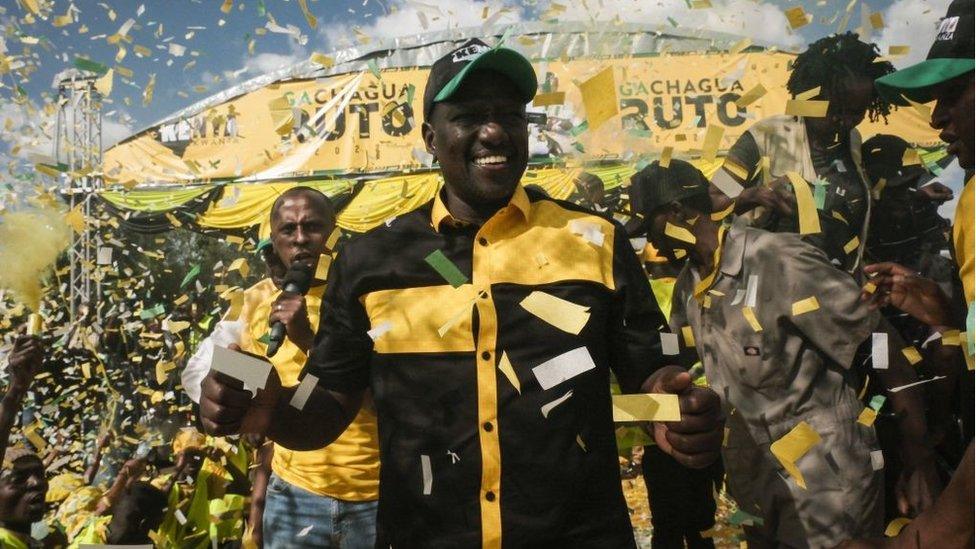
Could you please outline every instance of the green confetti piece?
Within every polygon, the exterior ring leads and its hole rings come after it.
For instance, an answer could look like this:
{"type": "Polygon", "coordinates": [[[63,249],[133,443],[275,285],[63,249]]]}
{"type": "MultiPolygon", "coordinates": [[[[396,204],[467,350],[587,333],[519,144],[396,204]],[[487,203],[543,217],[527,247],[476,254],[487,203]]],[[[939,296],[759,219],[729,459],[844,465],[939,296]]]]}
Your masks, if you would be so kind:
{"type": "Polygon", "coordinates": [[[738,508],[728,519],[728,522],[733,525],[738,526],[745,524],[751,526],[762,526],[764,523],[763,519],[750,514],[738,508]]]}
{"type": "Polygon", "coordinates": [[[827,187],[824,185],[815,185],[814,188],[813,196],[816,207],[819,210],[823,210],[826,198],[826,191],[827,187]]]}
{"type": "Polygon", "coordinates": [[[651,138],[652,134],[650,130],[647,130],[635,128],[628,130],[629,134],[635,137],[646,138],[651,138]]]}
{"type": "Polygon", "coordinates": [[[257,7],[257,11],[259,15],[259,16],[263,17],[265,16],[267,11],[264,3],[263,0],[258,0],[257,7]]]}
{"type": "Polygon", "coordinates": [[[382,78],[378,65],[375,59],[370,59],[367,63],[369,71],[378,79],[382,78]]]}
{"type": "Polygon", "coordinates": [[[588,130],[588,121],[583,121],[582,123],[570,129],[570,134],[574,137],[576,137],[588,130]]]}
{"type": "Polygon", "coordinates": [[[255,251],[259,252],[266,247],[270,246],[271,244],[271,239],[269,238],[265,238],[258,242],[255,251]]]}
{"type": "Polygon", "coordinates": [[[577,142],[573,142],[573,147],[578,151],[582,153],[585,153],[585,149],[583,145],[581,143],[577,142]]]}
{"type": "Polygon", "coordinates": [[[640,446],[646,446],[654,444],[653,440],[642,428],[634,426],[621,426],[616,429],[615,433],[618,452],[629,452],[632,448],[640,446]]]}
{"type": "Polygon", "coordinates": [[[81,70],[92,72],[103,76],[109,70],[108,67],[100,63],[81,57],[76,57],[74,61],[75,67],[81,70]]]}
{"type": "Polygon", "coordinates": [[[260,337],[257,341],[263,344],[268,345],[270,344],[270,333],[266,333],[260,337]]]}
{"type": "Polygon", "coordinates": [[[199,264],[193,266],[189,272],[185,275],[180,285],[181,289],[185,288],[187,284],[194,280],[201,272],[201,268],[199,264]]]}
{"type": "Polygon", "coordinates": [[[869,403],[869,407],[878,412],[884,404],[886,400],[886,397],[882,395],[876,395],[871,398],[869,403]]]}
{"type": "Polygon", "coordinates": [[[441,250],[436,250],[425,258],[425,261],[433,268],[451,285],[456,288],[468,282],[468,278],[459,270],[457,266],[446,257],[441,250]]]}
{"type": "Polygon", "coordinates": [[[407,88],[407,104],[412,106],[413,102],[415,96],[416,88],[413,84],[409,84],[407,88]]]}
{"type": "Polygon", "coordinates": [[[154,307],[146,309],[141,310],[139,314],[141,320],[149,320],[161,315],[165,314],[165,307],[163,304],[159,304],[154,307]]]}
{"type": "MultiPolygon", "coordinates": [[[[671,17],[667,17],[668,22],[672,25],[672,26],[677,27],[679,26],[676,20],[671,17]]],[[[690,7],[690,2],[689,4],[689,9],[690,7]]]]}

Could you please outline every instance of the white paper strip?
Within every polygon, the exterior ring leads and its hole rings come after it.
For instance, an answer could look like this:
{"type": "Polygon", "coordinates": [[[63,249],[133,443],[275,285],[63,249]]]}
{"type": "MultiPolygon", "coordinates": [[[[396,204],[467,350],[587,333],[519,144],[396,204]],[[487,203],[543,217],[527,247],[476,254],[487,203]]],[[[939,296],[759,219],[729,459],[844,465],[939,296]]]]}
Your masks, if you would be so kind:
{"type": "Polygon", "coordinates": [[[893,393],[909,388],[945,378],[947,376],[935,376],[929,379],[916,382],[893,388],[887,390],[890,392],[893,393]]]}
{"type": "Polygon", "coordinates": [[[306,374],[299,385],[290,402],[290,406],[302,411],[318,382],[318,378],[311,374],[306,374]]]}
{"type": "Polygon", "coordinates": [[[665,355],[678,355],[680,352],[678,334],[667,332],[660,332],[662,348],[662,353],[665,355]]]}
{"type": "Polygon", "coordinates": [[[724,168],[719,168],[712,177],[711,183],[723,193],[733,199],[739,196],[744,189],[742,185],[735,180],[724,168]]]}
{"type": "Polygon", "coordinates": [[[429,455],[421,455],[421,460],[423,483],[423,495],[430,495],[432,488],[432,471],[429,455]]]}
{"type": "Polygon", "coordinates": [[[586,347],[581,347],[557,356],[533,368],[532,370],[542,389],[547,390],[580,374],[596,367],[586,347]]]}
{"type": "Polygon", "coordinates": [[[586,240],[597,246],[602,246],[604,242],[605,236],[601,227],[597,224],[579,220],[572,220],[569,225],[571,232],[579,235],[586,240]]]}
{"type": "Polygon", "coordinates": [[[367,332],[367,334],[374,342],[378,339],[383,335],[391,330],[393,326],[390,321],[384,321],[378,325],[367,332]]]}
{"type": "Polygon", "coordinates": [[[223,373],[244,383],[244,389],[254,394],[256,389],[264,389],[272,367],[271,363],[261,359],[220,346],[215,345],[210,369],[223,373]]]}
{"type": "Polygon", "coordinates": [[[746,300],[745,305],[749,307],[755,308],[756,304],[758,287],[758,275],[749,275],[748,280],[745,299],[746,300]]]}
{"type": "Polygon", "coordinates": [[[546,404],[541,407],[541,412],[544,417],[547,418],[549,413],[555,408],[567,400],[572,397],[573,391],[571,390],[564,395],[546,404]]]}
{"type": "Polygon", "coordinates": [[[872,364],[874,369],[888,369],[889,365],[888,338],[888,333],[872,333],[872,364]]]}
{"type": "Polygon", "coordinates": [[[880,450],[875,450],[870,453],[872,468],[873,471],[877,471],[883,469],[885,463],[882,451],[880,450]]]}

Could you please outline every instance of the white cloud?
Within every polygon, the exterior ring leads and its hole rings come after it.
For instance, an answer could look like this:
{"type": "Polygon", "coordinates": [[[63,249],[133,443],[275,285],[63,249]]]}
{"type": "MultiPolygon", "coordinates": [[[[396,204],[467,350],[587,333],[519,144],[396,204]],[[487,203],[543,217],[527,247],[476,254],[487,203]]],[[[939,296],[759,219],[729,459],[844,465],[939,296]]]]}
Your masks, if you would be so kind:
{"type": "MultiPolygon", "coordinates": [[[[380,40],[457,28],[479,26],[489,22],[500,24],[519,22],[522,18],[524,11],[517,1],[505,0],[423,0],[394,0],[389,3],[389,12],[376,17],[371,23],[358,29],[362,34],[374,40],[380,40]],[[487,20],[483,17],[487,7],[487,20]]],[[[322,27],[318,33],[318,42],[329,50],[339,49],[361,44],[355,31],[345,24],[330,24],[322,27]]],[[[372,44],[364,44],[367,48],[372,44]]]]}
{"type": "Polygon", "coordinates": [[[884,13],[885,27],[877,41],[884,55],[890,45],[910,45],[909,55],[892,60],[896,68],[903,68],[924,59],[935,37],[939,19],[945,14],[950,0],[896,0],[884,13]]]}
{"type": "Polygon", "coordinates": [[[259,76],[286,67],[291,66],[308,58],[308,54],[293,52],[288,54],[268,53],[261,53],[254,56],[246,58],[243,67],[250,76],[259,76]]]}

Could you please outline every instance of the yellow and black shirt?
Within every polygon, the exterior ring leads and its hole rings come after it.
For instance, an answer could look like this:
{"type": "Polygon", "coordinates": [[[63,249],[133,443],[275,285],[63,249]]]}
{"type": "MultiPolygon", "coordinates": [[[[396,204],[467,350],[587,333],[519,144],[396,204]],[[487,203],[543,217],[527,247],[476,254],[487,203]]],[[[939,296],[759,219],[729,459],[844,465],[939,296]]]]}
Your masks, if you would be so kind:
{"type": "Polygon", "coordinates": [[[659,331],[665,323],[621,225],[570,204],[527,193],[520,185],[508,204],[480,227],[461,224],[452,218],[440,198],[348,242],[330,271],[316,345],[305,368],[324,388],[351,393],[371,386],[378,416],[381,456],[379,530],[394,546],[485,547],[541,545],[623,547],[634,545],[627,509],[622,496],[609,393],[611,369],[625,392],[634,392],[662,363],[659,331]],[[531,313],[522,302],[536,291],[531,307],[531,313]]]}

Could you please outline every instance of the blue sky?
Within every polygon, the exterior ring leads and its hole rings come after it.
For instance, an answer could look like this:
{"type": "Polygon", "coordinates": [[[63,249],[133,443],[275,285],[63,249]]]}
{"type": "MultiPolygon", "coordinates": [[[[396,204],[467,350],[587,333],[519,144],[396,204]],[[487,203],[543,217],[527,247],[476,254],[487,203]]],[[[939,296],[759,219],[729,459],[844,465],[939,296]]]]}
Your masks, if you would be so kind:
{"type": "MultiPolygon", "coordinates": [[[[51,83],[54,75],[84,57],[110,67],[119,65],[133,72],[131,79],[115,74],[114,87],[105,108],[105,141],[113,142],[207,96],[272,69],[308,58],[313,51],[326,52],[361,42],[424,32],[423,23],[431,30],[482,24],[485,14],[501,23],[556,17],[562,20],[609,21],[617,17],[624,21],[665,25],[669,16],[684,27],[718,30],[750,37],[788,49],[802,49],[805,44],[835,30],[851,0],[807,0],[801,3],[775,0],[712,0],[707,8],[691,9],[687,0],[539,0],[520,2],[501,0],[307,0],[308,11],[318,20],[313,29],[298,0],[233,0],[227,13],[221,10],[225,0],[0,0],[0,25],[4,29],[0,52],[14,69],[0,74],[0,122],[1,149],[9,155],[12,146],[21,145],[14,158],[23,159],[28,152],[44,154],[49,149],[54,120],[42,111],[52,96],[51,83]],[[813,15],[812,22],[795,33],[789,30],[783,10],[799,5],[813,15]],[[143,106],[143,90],[153,73],[157,76],[152,102],[143,106]],[[25,6],[33,1],[41,6],[40,16],[32,15],[25,6]],[[127,37],[113,45],[109,38],[123,30],[127,37]],[[125,48],[124,58],[116,62],[120,44],[125,48]],[[27,104],[23,99],[16,86],[26,92],[27,104]]],[[[895,61],[900,66],[924,57],[935,20],[944,13],[947,0],[853,0],[849,28],[860,27],[862,14],[881,12],[886,26],[871,35],[880,45],[911,45],[910,56],[895,61]]]]}

